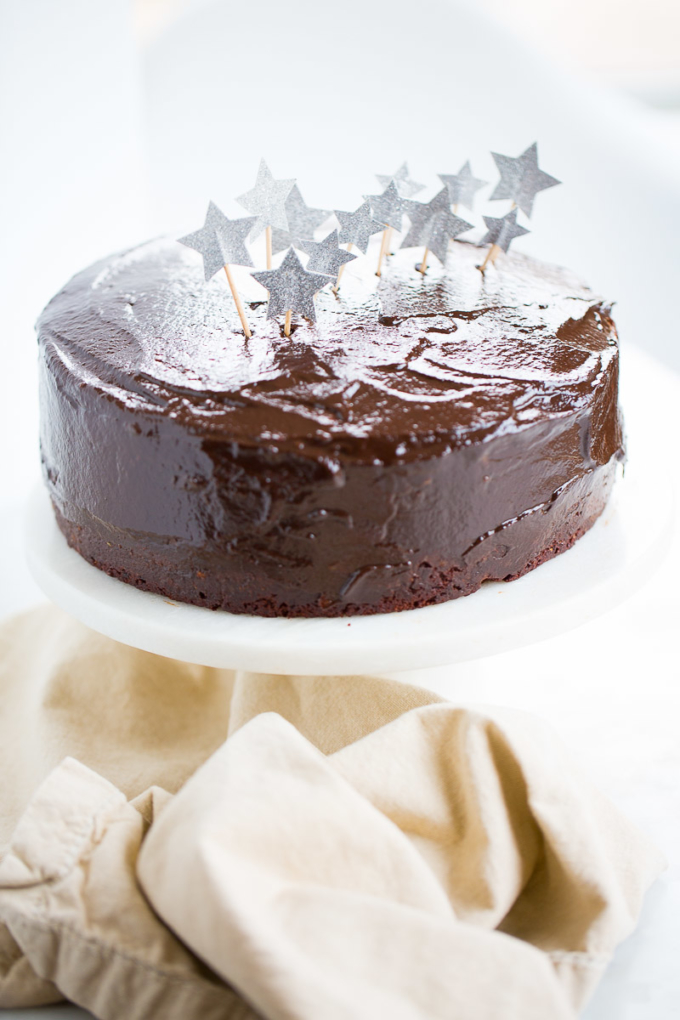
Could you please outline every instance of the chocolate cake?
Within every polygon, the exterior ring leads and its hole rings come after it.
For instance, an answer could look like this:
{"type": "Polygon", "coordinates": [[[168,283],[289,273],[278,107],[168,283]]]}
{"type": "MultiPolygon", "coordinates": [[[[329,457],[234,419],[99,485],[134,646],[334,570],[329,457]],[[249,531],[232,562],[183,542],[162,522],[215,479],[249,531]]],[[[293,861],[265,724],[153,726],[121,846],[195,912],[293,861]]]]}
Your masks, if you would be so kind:
{"type": "Polygon", "coordinates": [[[44,473],[59,526],[70,545],[97,568],[138,588],[203,607],[267,616],[332,616],[399,611],[469,595],[486,580],[513,580],[569,547],[592,526],[607,502],[623,446],[618,403],[618,346],[610,309],[571,273],[512,252],[481,274],[479,248],[454,241],[445,268],[433,265],[424,278],[413,270],[417,252],[397,252],[378,283],[373,265],[346,274],[337,298],[328,288],[317,295],[317,324],[297,323],[288,339],[277,322],[266,319],[264,300],[246,302],[253,337],[246,341],[221,274],[206,284],[196,255],[171,240],[158,240],[107,259],[78,274],[48,305],[38,323],[41,371],[41,444],[44,473]]]}

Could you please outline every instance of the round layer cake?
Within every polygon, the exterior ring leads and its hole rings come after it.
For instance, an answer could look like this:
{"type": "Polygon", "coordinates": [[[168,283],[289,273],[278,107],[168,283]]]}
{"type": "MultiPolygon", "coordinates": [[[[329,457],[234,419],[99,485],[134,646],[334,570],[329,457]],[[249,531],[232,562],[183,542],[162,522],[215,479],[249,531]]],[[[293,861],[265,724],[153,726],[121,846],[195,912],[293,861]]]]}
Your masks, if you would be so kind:
{"type": "Polygon", "coordinates": [[[136,587],[201,607],[268,616],[334,616],[407,610],[473,593],[486,580],[512,580],[572,546],[603,512],[623,450],[618,398],[618,345],[609,308],[569,272],[511,252],[481,274],[479,248],[454,241],[445,268],[432,265],[424,278],[414,270],[416,251],[397,252],[378,281],[367,258],[349,267],[337,298],[328,288],[317,295],[317,324],[297,323],[288,339],[278,322],[266,319],[266,291],[245,280],[252,339],[245,339],[222,274],[205,284],[199,256],[173,241],[160,239],[107,259],[78,274],[48,305],[38,323],[41,370],[41,444],[44,472],[59,526],[71,546],[97,568],[136,587]]]}

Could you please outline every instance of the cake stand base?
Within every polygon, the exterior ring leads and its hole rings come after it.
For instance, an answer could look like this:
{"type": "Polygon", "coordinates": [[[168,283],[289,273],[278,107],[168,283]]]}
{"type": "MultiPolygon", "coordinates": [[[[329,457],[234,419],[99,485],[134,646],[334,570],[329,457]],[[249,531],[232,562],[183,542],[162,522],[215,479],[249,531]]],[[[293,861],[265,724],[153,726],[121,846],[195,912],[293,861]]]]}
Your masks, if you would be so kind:
{"type": "Polygon", "coordinates": [[[139,590],[103,574],[70,549],[56,524],[47,495],[42,489],[35,491],[28,506],[26,540],[29,565],[40,587],[55,604],[93,629],[116,640],[153,653],[203,665],[265,673],[303,675],[334,675],[395,673],[476,659],[536,642],[575,627],[615,606],[640,586],[662,561],[672,528],[672,492],[659,490],[663,476],[647,459],[638,458],[615,487],[610,503],[597,523],[573,548],[513,582],[488,582],[470,596],[434,606],[404,612],[352,618],[281,619],[236,615],[183,604],[139,590]]]}

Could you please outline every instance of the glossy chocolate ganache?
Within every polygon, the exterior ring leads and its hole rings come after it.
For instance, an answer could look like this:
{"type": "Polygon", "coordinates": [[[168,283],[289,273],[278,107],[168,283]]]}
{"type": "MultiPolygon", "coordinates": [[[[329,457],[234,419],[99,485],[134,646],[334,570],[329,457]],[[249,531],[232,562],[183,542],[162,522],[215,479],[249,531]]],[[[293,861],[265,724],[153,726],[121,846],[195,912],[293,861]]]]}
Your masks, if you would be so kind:
{"type": "Polygon", "coordinates": [[[48,305],[38,323],[41,367],[41,444],[45,478],[60,528],[71,546],[96,567],[136,587],[213,609],[270,616],[335,616],[403,610],[468,595],[488,579],[511,581],[571,546],[594,522],[606,504],[622,449],[616,332],[607,306],[569,272],[511,252],[481,275],[479,248],[454,241],[444,268],[432,265],[424,278],[414,270],[417,251],[397,252],[378,281],[367,258],[349,267],[337,298],[328,288],[316,296],[318,323],[300,322],[286,339],[280,323],[266,320],[266,293],[251,281],[246,304],[253,336],[245,340],[222,274],[205,284],[199,257],[172,240],[159,240],[111,257],[78,274],[48,305]]]}

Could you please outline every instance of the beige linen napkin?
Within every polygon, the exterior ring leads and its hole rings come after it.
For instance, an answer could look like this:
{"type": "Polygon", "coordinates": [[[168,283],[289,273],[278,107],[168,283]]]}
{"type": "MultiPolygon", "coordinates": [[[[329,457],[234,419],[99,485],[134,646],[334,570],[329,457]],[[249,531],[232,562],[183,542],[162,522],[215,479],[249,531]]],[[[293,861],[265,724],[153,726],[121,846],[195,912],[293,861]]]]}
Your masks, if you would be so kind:
{"type": "Polygon", "coordinates": [[[5,832],[15,830],[0,863],[0,1007],[71,998],[101,1017],[244,1018],[361,1018],[571,1018],[595,985],[614,947],[633,928],[644,892],[662,866],[658,853],[574,768],[547,727],[520,712],[456,707],[425,691],[367,677],[317,678],[255,676],[194,667],[129,649],[94,634],[50,607],[11,621],[0,634],[0,797],[5,832]]]}
{"type": "Polygon", "coordinates": [[[0,967],[0,1007],[36,1005],[68,998],[107,1020],[164,1017],[244,1020],[255,1016],[242,1000],[193,956],[153,914],[135,878],[135,863],[142,840],[159,807],[171,796],[155,787],[131,803],[110,783],[70,757],[54,770],[36,792],[19,823],[0,865],[0,912],[6,939],[15,939],[14,966],[0,967]],[[20,974],[14,967],[23,960],[20,974]]]}

